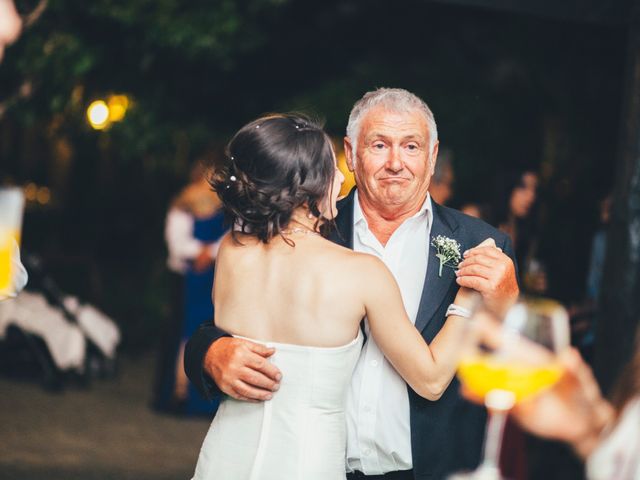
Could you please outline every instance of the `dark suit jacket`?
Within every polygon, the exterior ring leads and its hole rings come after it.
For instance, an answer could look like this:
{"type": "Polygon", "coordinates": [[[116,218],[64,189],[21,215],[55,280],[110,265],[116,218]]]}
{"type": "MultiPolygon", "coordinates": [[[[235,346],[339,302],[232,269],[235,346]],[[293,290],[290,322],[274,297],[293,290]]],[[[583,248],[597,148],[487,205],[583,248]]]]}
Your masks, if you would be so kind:
{"type": "MultiPolygon", "coordinates": [[[[457,470],[475,468],[480,458],[486,415],[484,409],[463,400],[459,393],[459,382],[455,377],[439,401],[429,401],[419,396],[409,387],[411,439],[415,480],[440,479],[457,470]]],[[[429,249],[429,260],[421,299],[415,325],[427,342],[431,342],[444,324],[446,309],[453,301],[458,290],[453,269],[443,268],[442,278],[437,275],[439,262],[435,255],[435,249],[429,245],[424,246],[429,249]]],[[[430,237],[441,235],[457,240],[462,246],[463,251],[477,245],[487,238],[492,237],[498,246],[515,261],[510,239],[504,234],[480,220],[467,216],[456,210],[441,206],[433,202],[433,220],[430,237]]],[[[188,376],[205,395],[211,397],[220,392],[202,370],[204,356],[212,342],[227,334],[211,324],[201,326],[188,343],[185,352],[185,368],[188,376]]],[[[338,204],[337,228],[331,236],[331,240],[348,248],[353,248],[353,214],[354,191],[338,204]]]]}

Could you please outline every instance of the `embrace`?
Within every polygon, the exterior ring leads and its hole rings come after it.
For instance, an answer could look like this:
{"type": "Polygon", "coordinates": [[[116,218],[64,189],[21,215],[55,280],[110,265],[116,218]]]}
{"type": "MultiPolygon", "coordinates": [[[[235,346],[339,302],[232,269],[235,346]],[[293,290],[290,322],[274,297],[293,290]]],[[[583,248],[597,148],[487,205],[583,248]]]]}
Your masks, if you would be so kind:
{"type": "Polygon", "coordinates": [[[230,141],[225,165],[216,171],[211,181],[235,228],[223,241],[216,262],[214,290],[215,324],[203,325],[186,345],[185,364],[188,376],[206,395],[226,394],[201,448],[194,479],[256,480],[441,479],[454,470],[475,467],[479,460],[485,416],[482,408],[466,403],[460,396],[455,376],[458,347],[474,297],[479,293],[487,305],[516,299],[518,292],[512,247],[507,236],[481,221],[432,202],[428,189],[438,153],[437,127],[432,112],[420,98],[402,89],[379,89],[365,94],[351,110],[344,145],[349,168],[354,172],[357,186],[344,200],[336,201],[343,179],[329,138],[319,126],[301,115],[269,115],[245,125],[230,141]],[[432,240],[438,236],[458,242],[462,262],[455,268],[441,268],[432,240]]]}

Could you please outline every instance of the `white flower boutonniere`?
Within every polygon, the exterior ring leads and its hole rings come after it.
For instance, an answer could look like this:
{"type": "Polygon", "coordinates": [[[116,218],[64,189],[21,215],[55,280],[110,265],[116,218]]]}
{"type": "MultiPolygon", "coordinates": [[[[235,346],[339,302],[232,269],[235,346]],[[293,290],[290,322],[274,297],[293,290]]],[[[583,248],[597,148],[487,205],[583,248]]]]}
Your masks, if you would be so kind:
{"type": "Polygon", "coordinates": [[[440,235],[433,238],[431,244],[436,250],[436,256],[439,260],[439,275],[441,278],[443,266],[447,266],[456,269],[461,259],[461,252],[460,254],[461,245],[456,240],[440,235]]]}

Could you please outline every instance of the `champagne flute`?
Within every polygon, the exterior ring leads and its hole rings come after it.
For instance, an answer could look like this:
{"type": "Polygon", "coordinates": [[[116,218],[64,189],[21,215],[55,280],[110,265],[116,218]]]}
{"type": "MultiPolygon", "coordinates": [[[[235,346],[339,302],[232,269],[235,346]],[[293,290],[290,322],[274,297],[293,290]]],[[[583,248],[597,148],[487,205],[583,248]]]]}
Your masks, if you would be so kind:
{"type": "Polygon", "coordinates": [[[458,376],[464,388],[472,395],[483,399],[489,415],[484,444],[483,461],[474,472],[453,474],[448,480],[501,480],[499,458],[504,426],[509,411],[515,404],[533,396],[555,384],[563,374],[556,356],[569,345],[569,324],[567,311],[558,303],[548,299],[523,298],[502,316],[481,308],[475,312],[463,347],[463,351],[458,369],[458,376]]]}

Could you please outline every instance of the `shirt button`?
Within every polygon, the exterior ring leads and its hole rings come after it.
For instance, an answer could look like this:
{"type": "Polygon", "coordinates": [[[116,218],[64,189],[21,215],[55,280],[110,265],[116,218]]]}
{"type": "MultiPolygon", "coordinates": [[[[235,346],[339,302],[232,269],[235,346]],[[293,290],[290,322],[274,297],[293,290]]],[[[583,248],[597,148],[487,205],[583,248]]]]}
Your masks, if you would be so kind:
{"type": "Polygon", "coordinates": [[[372,409],[371,408],[370,406],[365,406],[363,410],[364,410],[365,413],[370,413],[372,409]]]}
{"type": "Polygon", "coordinates": [[[371,453],[371,449],[367,449],[363,452],[365,456],[369,456],[371,453]]]}
{"type": "Polygon", "coordinates": [[[371,366],[376,367],[378,366],[378,361],[376,360],[372,360],[371,362],[371,366]]]}

